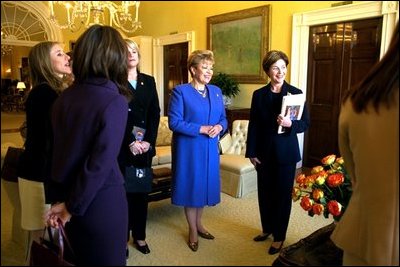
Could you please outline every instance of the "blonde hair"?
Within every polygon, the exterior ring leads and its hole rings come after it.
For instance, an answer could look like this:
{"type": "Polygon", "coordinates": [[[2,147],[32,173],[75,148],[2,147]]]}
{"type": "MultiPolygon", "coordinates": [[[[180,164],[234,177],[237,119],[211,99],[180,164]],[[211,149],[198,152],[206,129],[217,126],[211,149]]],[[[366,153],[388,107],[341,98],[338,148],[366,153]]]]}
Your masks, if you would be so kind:
{"type": "Polygon", "coordinates": [[[133,49],[135,49],[136,50],[138,54],[139,62],[136,68],[137,68],[137,71],[140,72],[140,68],[141,54],[138,44],[134,41],[130,39],[125,39],[125,41],[128,46],[128,48],[133,49]]]}
{"type": "Polygon", "coordinates": [[[195,50],[189,55],[187,63],[187,67],[192,77],[193,77],[193,74],[191,70],[191,67],[194,67],[204,61],[211,61],[214,65],[214,56],[212,51],[210,50],[195,50]]]}

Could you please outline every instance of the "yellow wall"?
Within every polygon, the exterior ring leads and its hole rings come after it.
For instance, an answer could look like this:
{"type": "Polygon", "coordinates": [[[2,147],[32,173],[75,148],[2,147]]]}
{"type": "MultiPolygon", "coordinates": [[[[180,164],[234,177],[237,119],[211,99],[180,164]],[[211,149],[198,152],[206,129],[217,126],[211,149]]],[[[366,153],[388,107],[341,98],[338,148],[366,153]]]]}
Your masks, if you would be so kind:
{"type": "MultiPolygon", "coordinates": [[[[291,48],[292,16],[295,13],[299,13],[321,9],[330,8],[332,4],[341,1],[316,1],[314,2],[304,1],[205,1],[142,1],[140,7],[139,18],[142,23],[143,28],[138,30],[134,34],[128,36],[144,35],[156,37],[178,32],[195,31],[196,37],[195,49],[203,49],[207,47],[207,17],[244,9],[266,5],[271,5],[271,27],[270,48],[281,50],[287,53],[290,59],[291,48]]],[[[263,84],[240,84],[241,92],[233,101],[233,105],[243,107],[249,107],[251,99],[252,93],[255,89],[260,88],[263,84]]],[[[82,31],[72,35],[69,31],[65,30],[63,32],[67,46],[70,40],[76,40],[82,31]]],[[[290,64],[287,76],[287,81],[290,82],[290,64]]]]}

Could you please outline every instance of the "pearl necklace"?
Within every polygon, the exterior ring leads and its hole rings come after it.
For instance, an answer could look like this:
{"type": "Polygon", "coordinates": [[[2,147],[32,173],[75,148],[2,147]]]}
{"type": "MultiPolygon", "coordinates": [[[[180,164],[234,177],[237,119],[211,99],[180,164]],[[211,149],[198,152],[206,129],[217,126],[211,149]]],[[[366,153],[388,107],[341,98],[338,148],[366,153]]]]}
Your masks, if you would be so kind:
{"type": "Polygon", "coordinates": [[[196,90],[204,99],[206,97],[207,91],[206,89],[200,90],[196,89],[196,90]]]}
{"type": "Polygon", "coordinates": [[[205,89],[201,90],[197,89],[192,83],[192,87],[204,98],[206,97],[207,93],[207,91],[205,87],[203,88],[205,89]]]}

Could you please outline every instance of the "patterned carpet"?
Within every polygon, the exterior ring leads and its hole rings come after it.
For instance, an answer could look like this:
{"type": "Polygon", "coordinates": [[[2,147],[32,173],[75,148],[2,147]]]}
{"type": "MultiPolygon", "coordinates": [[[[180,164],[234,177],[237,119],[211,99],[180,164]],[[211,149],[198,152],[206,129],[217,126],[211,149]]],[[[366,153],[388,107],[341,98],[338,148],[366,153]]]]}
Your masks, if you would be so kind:
{"type": "MultiPolygon", "coordinates": [[[[257,192],[253,192],[240,199],[221,193],[221,203],[216,206],[205,208],[203,216],[204,225],[217,239],[213,240],[207,240],[199,238],[199,248],[198,252],[193,252],[187,247],[188,230],[182,207],[171,206],[170,199],[150,203],[147,230],[147,239],[151,252],[145,255],[136,250],[130,242],[130,257],[127,262],[128,266],[248,266],[270,266],[278,255],[268,255],[267,251],[272,241],[271,237],[264,242],[254,242],[252,238],[260,233],[260,223],[257,199],[257,192]]],[[[8,196],[5,192],[4,184],[2,182],[1,191],[1,266],[13,266],[24,265],[24,247],[11,240],[12,210],[8,196]]],[[[332,222],[332,220],[321,217],[309,217],[296,201],[293,205],[285,246],[292,244],[305,237],[320,228],[332,222]]],[[[11,137],[6,141],[13,142],[11,137]]],[[[3,113],[2,115],[2,130],[3,130],[3,113]]],[[[18,121],[13,125],[20,125],[18,121]]],[[[2,132],[2,145],[4,140],[2,132]]],[[[8,129],[13,127],[4,127],[8,129]]]]}

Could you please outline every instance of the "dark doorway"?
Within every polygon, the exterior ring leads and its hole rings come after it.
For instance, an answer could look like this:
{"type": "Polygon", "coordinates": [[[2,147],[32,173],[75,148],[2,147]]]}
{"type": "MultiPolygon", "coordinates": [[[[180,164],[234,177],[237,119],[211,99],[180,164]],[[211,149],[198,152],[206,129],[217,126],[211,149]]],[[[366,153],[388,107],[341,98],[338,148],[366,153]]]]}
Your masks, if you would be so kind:
{"type": "Polygon", "coordinates": [[[187,67],[188,47],[188,41],[183,43],[178,43],[164,46],[164,88],[163,92],[164,104],[164,115],[168,115],[168,106],[171,93],[172,90],[176,85],[186,83],[188,82],[188,71],[187,67]]]}
{"type": "Polygon", "coordinates": [[[311,122],[309,130],[305,133],[304,150],[304,166],[311,167],[320,164],[320,159],[329,154],[339,155],[338,138],[338,121],[342,98],[343,94],[364,77],[374,64],[379,60],[381,39],[382,17],[363,20],[335,23],[310,27],[310,33],[308,57],[307,84],[307,102],[309,106],[311,122]]]}

